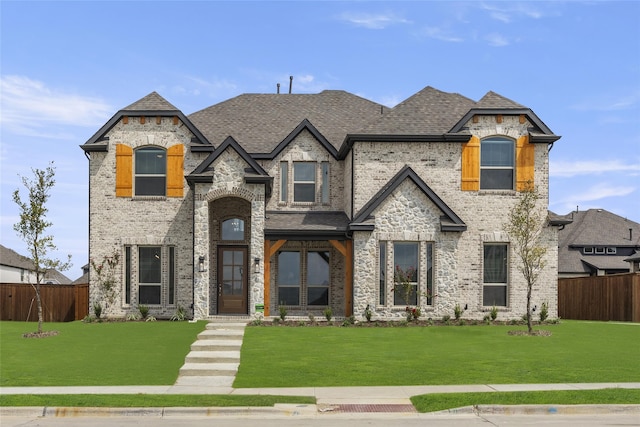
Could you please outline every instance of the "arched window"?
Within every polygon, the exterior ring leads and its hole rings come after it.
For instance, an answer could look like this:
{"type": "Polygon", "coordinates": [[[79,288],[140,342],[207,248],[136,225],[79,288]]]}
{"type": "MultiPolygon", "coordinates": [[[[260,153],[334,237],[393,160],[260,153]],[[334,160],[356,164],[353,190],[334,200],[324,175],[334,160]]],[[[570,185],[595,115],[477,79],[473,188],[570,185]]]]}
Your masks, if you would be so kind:
{"type": "Polygon", "coordinates": [[[480,189],[489,189],[510,190],[514,188],[514,181],[515,145],[514,141],[508,138],[494,136],[482,140],[480,146],[481,155],[480,170],[480,189]]]}
{"type": "Polygon", "coordinates": [[[244,220],[237,218],[230,218],[222,222],[221,230],[221,234],[222,240],[229,240],[238,241],[245,240],[244,233],[244,220]]]}
{"type": "Polygon", "coordinates": [[[166,196],[166,182],[167,160],[166,152],[163,148],[157,147],[146,147],[135,150],[135,196],[166,196]]]}

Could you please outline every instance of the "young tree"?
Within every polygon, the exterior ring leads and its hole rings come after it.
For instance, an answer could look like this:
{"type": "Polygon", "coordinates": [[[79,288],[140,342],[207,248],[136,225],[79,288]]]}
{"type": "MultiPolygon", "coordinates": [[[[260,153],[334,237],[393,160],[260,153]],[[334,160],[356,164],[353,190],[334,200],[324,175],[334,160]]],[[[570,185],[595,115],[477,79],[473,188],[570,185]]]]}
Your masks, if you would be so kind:
{"type": "Polygon", "coordinates": [[[38,334],[42,333],[43,314],[40,287],[42,280],[49,269],[55,269],[61,271],[68,269],[70,265],[71,255],[67,256],[69,261],[65,262],[47,256],[48,252],[56,249],[52,236],[46,234],[46,230],[53,224],[46,220],[47,209],[46,204],[50,196],[50,191],[55,183],[54,177],[55,171],[52,163],[44,170],[32,169],[35,178],[31,180],[25,177],[20,177],[28,192],[28,200],[22,201],[18,188],[13,193],[13,200],[18,205],[20,212],[20,220],[14,225],[14,229],[26,244],[32,260],[37,282],[33,285],[36,295],[38,318],[38,334]]]}
{"type": "Polygon", "coordinates": [[[519,202],[510,210],[508,221],[504,228],[513,240],[513,246],[520,263],[517,268],[522,272],[527,284],[527,323],[529,335],[533,332],[532,325],[531,300],[532,290],[546,264],[544,257],[547,249],[540,244],[540,238],[547,219],[547,211],[540,208],[537,203],[541,195],[532,183],[527,183],[526,189],[521,192],[519,202]]]}

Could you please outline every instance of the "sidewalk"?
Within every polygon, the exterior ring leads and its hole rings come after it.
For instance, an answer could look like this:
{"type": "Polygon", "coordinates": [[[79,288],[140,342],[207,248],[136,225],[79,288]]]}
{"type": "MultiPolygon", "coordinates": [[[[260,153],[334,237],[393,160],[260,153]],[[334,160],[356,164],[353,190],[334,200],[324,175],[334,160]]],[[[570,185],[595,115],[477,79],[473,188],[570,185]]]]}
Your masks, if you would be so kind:
{"type": "MultiPolygon", "coordinates": [[[[209,394],[307,396],[316,397],[316,405],[278,404],[272,407],[197,408],[84,408],[28,407],[0,407],[0,416],[65,417],[72,411],[74,416],[128,416],[155,415],[164,417],[175,416],[269,416],[280,417],[303,416],[316,416],[324,414],[350,414],[363,413],[384,415],[399,414],[428,415],[417,413],[411,403],[410,396],[433,393],[496,392],[560,390],[588,390],[608,388],[640,389],[640,383],[566,383],[562,384],[496,384],[474,385],[407,386],[371,387],[313,387],[291,388],[246,388],[238,389],[210,384],[153,386],[78,386],[56,387],[0,387],[0,395],[19,394],[209,394]]],[[[564,406],[555,405],[485,406],[458,408],[443,412],[453,414],[491,413],[516,414],[566,414],[640,413],[640,404],[634,405],[586,405],[564,406]]]]}

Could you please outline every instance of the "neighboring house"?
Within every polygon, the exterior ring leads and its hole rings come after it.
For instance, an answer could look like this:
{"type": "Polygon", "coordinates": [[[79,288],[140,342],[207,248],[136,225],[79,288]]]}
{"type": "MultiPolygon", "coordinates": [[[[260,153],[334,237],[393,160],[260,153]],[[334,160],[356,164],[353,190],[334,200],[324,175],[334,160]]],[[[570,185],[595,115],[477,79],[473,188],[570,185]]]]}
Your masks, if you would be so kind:
{"type": "MultiPolygon", "coordinates": [[[[23,256],[12,250],[4,246],[0,245],[0,283],[4,283],[17,284],[22,283],[29,284],[36,284],[36,277],[33,262],[30,258],[23,256]]],[[[65,275],[54,269],[46,270],[45,275],[40,284],[70,284],[71,282],[65,275]]]]}
{"type": "MultiPolygon", "coordinates": [[[[320,315],[329,307],[337,317],[354,315],[361,320],[367,306],[381,318],[404,317],[406,305],[421,305],[425,318],[452,315],[456,304],[466,308],[465,317],[481,319],[495,305],[505,318],[520,318],[526,310],[526,284],[517,268],[517,259],[503,227],[527,182],[534,182],[541,194],[540,211],[547,214],[549,146],[559,139],[530,109],[490,91],[478,102],[462,96],[427,87],[391,109],[344,91],[327,90],[317,94],[243,94],[187,116],[155,92],[119,111],[81,147],[89,157],[90,201],[90,256],[97,264],[115,252],[119,254],[118,303],[107,314],[123,316],[145,303],[156,317],[170,317],[179,305],[190,310],[195,319],[222,315],[252,315],[264,308],[265,315],[277,315],[280,307],[285,306],[290,316],[320,315]],[[399,267],[413,288],[407,303],[396,289],[399,267]]],[[[547,265],[534,292],[533,305],[548,302],[551,316],[557,315],[557,225],[550,221],[543,230],[547,265]]],[[[100,298],[100,290],[94,271],[90,271],[91,305],[100,298]]]]}
{"type": "Polygon", "coordinates": [[[83,272],[82,276],[76,279],[71,283],[74,284],[88,284],[89,282],[89,264],[85,264],[82,268],[82,272],[83,272]]]}
{"type": "Polygon", "coordinates": [[[594,276],[630,272],[634,267],[634,260],[640,256],[640,224],[602,209],[591,209],[584,211],[575,211],[563,217],[573,221],[559,228],[559,254],[558,267],[559,277],[571,277],[594,276]]]}

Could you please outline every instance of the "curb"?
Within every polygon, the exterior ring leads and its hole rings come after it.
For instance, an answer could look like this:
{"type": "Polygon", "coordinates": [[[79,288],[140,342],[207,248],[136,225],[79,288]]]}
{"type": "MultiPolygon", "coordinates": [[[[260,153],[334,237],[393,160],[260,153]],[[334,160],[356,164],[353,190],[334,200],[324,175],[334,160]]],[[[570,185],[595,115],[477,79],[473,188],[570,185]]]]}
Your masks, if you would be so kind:
{"type": "Polygon", "coordinates": [[[457,414],[496,415],[578,415],[601,414],[640,414],[640,405],[629,404],[617,405],[596,404],[594,405],[507,405],[503,406],[493,405],[485,405],[469,406],[440,411],[429,413],[435,415],[453,415],[457,414]]]}
{"type": "Polygon", "coordinates": [[[0,407],[0,417],[44,418],[111,417],[154,417],[158,418],[173,417],[206,417],[229,416],[255,416],[262,417],[267,416],[288,417],[318,415],[317,405],[293,404],[277,404],[272,407],[149,407],[133,408],[85,407],[0,407]]]}

